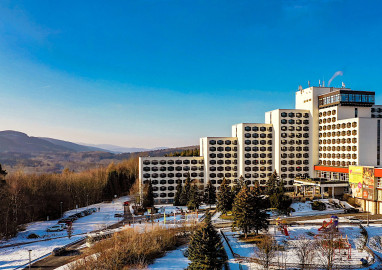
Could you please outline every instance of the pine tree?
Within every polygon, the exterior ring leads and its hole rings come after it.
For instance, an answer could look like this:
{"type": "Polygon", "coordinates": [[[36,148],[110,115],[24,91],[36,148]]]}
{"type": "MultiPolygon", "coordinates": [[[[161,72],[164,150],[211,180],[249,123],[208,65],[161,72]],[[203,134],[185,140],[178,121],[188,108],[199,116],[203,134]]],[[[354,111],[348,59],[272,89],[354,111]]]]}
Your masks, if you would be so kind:
{"type": "Polygon", "coordinates": [[[199,192],[198,187],[194,184],[191,189],[190,191],[190,195],[189,199],[187,203],[187,206],[189,210],[195,210],[199,208],[200,204],[199,192]]]}
{"type": "Polygon", "coordinates": [[[281,212],[285,214],[287,214],[290,206],[292,202],[292,199],[288,197],[290,196],[285,195],[285,190],[283,181],[281,180],[273,193],[269,196],[270,204],[272,208],[276,208],[281,212]]]}
{"type": "Polygon", "coordinates": [[[182,183],[180,180],[176,188],[176,192],[174,197],[174,201],[173,205],[176,206],[180,206],[181,204],[180,200],[182,191],[182,183]]]}
{"type": "Polygon", "coordinates": [[[191,262],[188,267],[188,269],[193,270],[209,270],[222,269],[228,258],[224,249],[222,241],[220,236],[214,227],[212,226],[210,218],[206,218],[203,224],[192,234],[189,245],[188,250],[188,258],[191,262]]]}
{"type": "Polygon", "coordinates": [[[144,208],[153,207],[154,205],[154,195],[151,180],[146,185],[144,189],[144,192],[142,205],[144,208]]]}
{"type": "Polygon", "coordinates": [[[204,203],[211,206],[211,205],[216,203],[216,193],[215,188],[212,184],[211,181],[209,181],[205,189],[204,194],[204,203]]]}
{"type": "Polygon", "coordinates": [[[245,184],[236,197],[233,204],[233,210],[234,222],[233,226],[241,229],[246,238],[248,233],[255,229],[257,234],[259,230],[268,228],[268,222],[266,219],[268,216],[262,207],[262,200],[260,196],[257,196],[252,192],[249,189],[245,184]]]}
{"type": "Polygon", "coordinates": [[[238,194],[245,183],[244,180],[243,176],[240,176],[239,180],[235,180],[235,182],[232,188],[232,194],[234,198],[237,194],[238,194]]]}
{"type": "Polygon", "coordinates": [[[276,190],[277,186],[278,176],[276,171],[274,171],[269,178],[267,183],[266,192],[267,195],[272,195],[276,190]]]}
{"type": "Polygon", "coordinates": [[[183,186],[182,192],[180,198],[180,204],[183,206],[187,205],[188,201],[189,201],[190,195],[191,185],[190,174],[188,174],[187,179],[186,177],[184,188],[183,186]]]}
{"type": "Polygon", "coordinates": [[[233,196],[230,188],[227,183],[227,180],[224,178],[222,183],[220,187],[220,192],[218,193],[217,200],[217,209],[224,214],[228,213],[227,212],[232,210],[233,196]]]}

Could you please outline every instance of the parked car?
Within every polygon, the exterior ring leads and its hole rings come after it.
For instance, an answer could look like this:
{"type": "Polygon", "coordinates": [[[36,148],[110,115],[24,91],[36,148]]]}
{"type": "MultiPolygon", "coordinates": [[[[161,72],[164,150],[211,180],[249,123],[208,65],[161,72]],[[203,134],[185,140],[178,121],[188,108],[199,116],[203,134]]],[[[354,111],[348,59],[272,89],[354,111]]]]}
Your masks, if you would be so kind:
{"type": "Polygon", "coordinates": [[[64,247],[56,247],[58,248],[54,248],[51,254],[54,256],[59,256],[63,254],[66,250],[64,247]]]}
{"type": "Polygon", "coordinates": [[[72,223],[74,221],[72,219],[66,218],[64,219],[60,219],[58,222],[58,224],[64,224],[68,225],[72,223]]]}
{"type": "Polygon", "coordinates": [[[359,211],[359,209],[355,208],[347,208],[346,210],[345,208],[345,213],[358,213],[359,211]]]}
{"type": "Polygon", "coordinates": [[[349,223],[356,224],[361,224],[362,222],[362,221],[356,218],[348,218],[349,223]]]}
{"type": "Polygon", "coordinates": [[[116,213],[115,212],[114,217],[118,218],[122,218],[123,217],[123,213],[116,213]]]}
{"type": "Polygon", "coordinates": [[[60,225],[64,228],[62,229],[67,229],[68,225],[68,223],[67,223],[63,222],[65,223],[58,223],[58,225],[60,225]]]}
{"type": "Polygon", "coordinates": [[[64,228],[63,224],[56,224],[58,225],[54,225],[47,228],[47,232],[54,232],[63,231],[64,229],[64,228]]]}

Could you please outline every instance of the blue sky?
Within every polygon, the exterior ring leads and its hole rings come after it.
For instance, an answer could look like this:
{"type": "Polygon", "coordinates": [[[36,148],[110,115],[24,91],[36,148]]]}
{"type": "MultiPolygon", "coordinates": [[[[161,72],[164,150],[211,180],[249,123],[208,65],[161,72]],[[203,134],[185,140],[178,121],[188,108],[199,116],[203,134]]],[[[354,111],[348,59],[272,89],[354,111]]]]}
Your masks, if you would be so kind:
{"type": "Polygon", "coordinates": [[[344,75],[333,80],[332,86],[340,86],[342,80],[353,89],[376,91],[376,103],[382,103],[380,87],[382,35],[381,3],[377,1],[221,1],[144,0],[140,1],[13,1],[1,0],[0,5],[0,90],[1,130],[11,129],[25,132],[33,136],[45,136],[77,142],[104,143],[135,147],[176,146],[197,145],[201,136],[230,136],[232,124],[244,122],[264,122],[264,111],[280,108],[294,108],[294,93],[300,84],[307,88],[307,80],[316,86],[319,79],[328,81],[335,71],[342,70],[344,75]]]}

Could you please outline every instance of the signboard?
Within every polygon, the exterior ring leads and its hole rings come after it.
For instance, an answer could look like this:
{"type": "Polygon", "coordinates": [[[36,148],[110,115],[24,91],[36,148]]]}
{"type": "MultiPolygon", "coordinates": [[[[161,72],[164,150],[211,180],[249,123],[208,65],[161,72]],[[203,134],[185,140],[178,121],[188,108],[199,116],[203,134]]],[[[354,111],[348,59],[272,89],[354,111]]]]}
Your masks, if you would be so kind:
{"type": "Polygon", "coordinates": [[[382,201],[382,190],[378,190],[378,201],[382,201]]]}
{"type": "Polygon", "coordinates": [[[374,167],[353,166],[349,166],[349,181],[354,197],[361,198],[374,201],[376,200],[376,183],[374,173],[374,167]]]}
{"type": "Polygon", "coordinates": [[[353,196],[357,198],[362,198],[362,183],[363,167],[359,166],[349,166],[349,181],[350,187],[352,191],[353,196]]]}
{"type": "Polygon", "coordinates": [[[363,199],[365,199],[375,201],[376,197],[375,195],[376,191],[376,183],[374,175],[374,168],[370,167],[364,167],[363,170],[363,181],[362,185],[363,193],[363,199]]]}

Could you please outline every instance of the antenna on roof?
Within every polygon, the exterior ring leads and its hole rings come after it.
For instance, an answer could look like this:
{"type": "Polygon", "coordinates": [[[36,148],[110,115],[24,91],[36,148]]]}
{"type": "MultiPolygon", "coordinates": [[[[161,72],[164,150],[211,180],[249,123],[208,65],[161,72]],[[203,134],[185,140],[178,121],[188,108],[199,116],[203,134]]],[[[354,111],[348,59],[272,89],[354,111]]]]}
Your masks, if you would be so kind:
{"type": "Polygon", "coordinates": [[[303,89],[301,85],[299,85],[298,89],[301,93],[303,89]]]}
{"type": "Polygon", "coordinates": [[[319,79],[319,87],[321,87],[321,81],[319,79]]]}
{"type": "Polygon", "coordinates": [[[308,79],[308,87],[310,87],[310,81],[308,79]]]}
{"type": "Polygon", "coordinates": [[[342,88],[346,88],[345,84],[346,83],[342,82],[342,88]]]}
{"type": "Polygon", "coordinates": [[[325,81],[323,79],[323,85],[321,86],[325,87],[325,81]]]}

